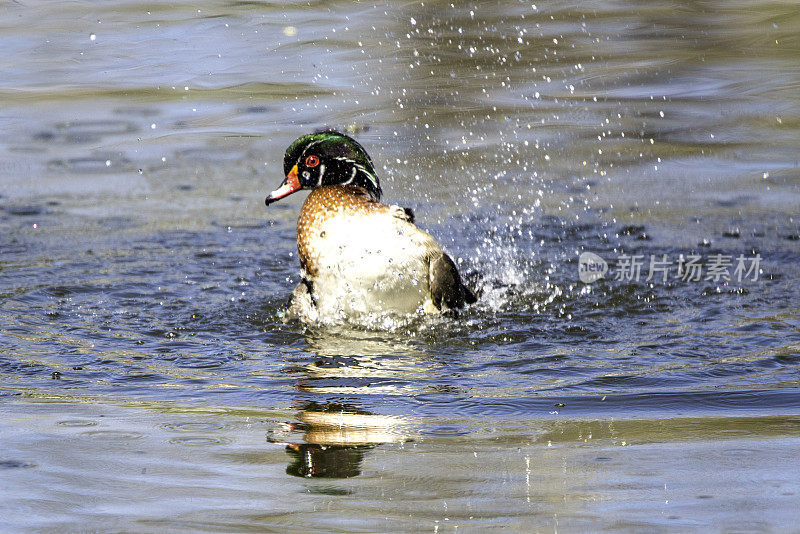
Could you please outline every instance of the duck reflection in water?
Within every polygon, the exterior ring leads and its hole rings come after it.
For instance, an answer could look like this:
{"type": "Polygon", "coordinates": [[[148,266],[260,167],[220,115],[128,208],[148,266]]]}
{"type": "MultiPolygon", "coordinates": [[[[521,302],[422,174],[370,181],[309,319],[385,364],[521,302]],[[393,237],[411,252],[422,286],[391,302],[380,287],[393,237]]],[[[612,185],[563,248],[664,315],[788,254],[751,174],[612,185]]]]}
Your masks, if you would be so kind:
{"type": "Polygon", "coordinates": [[[292,430],[300,430],[304,432],[303,443],[287,443],[286,450],[293,460],[286,469],[288,475],[310,478],[347,478],[359,475],[365,452],[380,444],[406,441],[408,438],[402,430],[403,422],[402,418],[390,416],[375,415],[350,405],[311,402],[304,406],[298,417],[300,423],[292,425],[292,430]]]}
{"type": "Polygon", "coordinates": [[[328,446],[305,444],[287,445],[286,451],[294,458],[286,469],[286,473],[292,476],[307,478],[348,478],[357,476],[361,474],[360,467],[365,448],[355,447],[328,446]]]}
{"type": "Polygon", "coordinates": [[[295,422],[285,428],[287,435],[279,439],[273,435],[270,440],[286,443],[286,450],[292,460],[286,471],[289,475],[301,477],[344,478],[358,476],[367,451],[379,445],[410,441],[411,426],[409,420],[403,416],[375,414],[367,406],[372,395],[403,395],[410,380],[426,378],[435,363],[424,344],[401,336],[344,327],[330,327],[323,329],[311,329],[304,334],[311,353],[318,357],[309,362],[305,353],[301,362],[288,362],[284,372],[295,377],[294,387],[303,398],[320,400],[297,403],[299,410],[295,422]]]}

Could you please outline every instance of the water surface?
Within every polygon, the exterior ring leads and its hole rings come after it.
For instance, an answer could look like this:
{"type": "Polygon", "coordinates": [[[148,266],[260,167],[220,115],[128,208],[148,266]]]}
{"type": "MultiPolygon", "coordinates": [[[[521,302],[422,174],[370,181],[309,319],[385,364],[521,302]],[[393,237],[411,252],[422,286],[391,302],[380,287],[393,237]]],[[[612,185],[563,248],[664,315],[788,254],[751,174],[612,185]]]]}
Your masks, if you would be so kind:
{"type": "Polygon", "coordinates": [[[800,151],[800,16],[789,2],[529,4],[208,2],[159,4],[117,3],[7,3],[0,8],[0,118],[0,408],[3,414],[0,506],[12,529],[431,531],[784,530],[797,524],[800,475],[792,466],[800,443],[800,312],[796,290],[800,275],[800,151]],[[387,200],[414,208],[419,223],[441,242],[483,293],[480,302],[455,318],[382,319],[324,328],[282,323],[279,314],[298,279],[294,226],[302,194],[265,208],[262,200],[281,180],[283,150],[297,136],[328,125],[347,130],[363,143],[375,161],[387,200]],[[610,264],[606,278],[586,285],[579,278],[579,256],[592,251],[610,264]],[[705,269],[698,281],[676,276],[678,258],[698,257],[705,269]],[[616,279],[626,256],[643,258],[641,276],[616,279]],[[735,276],[737,257],[761,260],[751,276],[735,276]],[[730,258],[729,278],[708,276],[714,258],[730,258]],[[667,276],[648,279],[651,258],[670,262],[667,276]]]}

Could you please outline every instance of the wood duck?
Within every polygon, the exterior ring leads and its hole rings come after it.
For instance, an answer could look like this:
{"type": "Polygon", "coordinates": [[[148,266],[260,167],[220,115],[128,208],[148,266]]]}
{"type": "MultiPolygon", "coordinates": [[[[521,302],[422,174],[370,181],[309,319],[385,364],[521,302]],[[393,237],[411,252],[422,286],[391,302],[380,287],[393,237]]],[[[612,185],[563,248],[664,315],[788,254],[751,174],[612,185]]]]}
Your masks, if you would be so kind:
{"type": "Polygon", "coordinates": [[[349,136],[332,130],[300,137],[289,146],[284,157],[285,181],[265,199],[268,205],[301,189],[311,190],[301,209],[297,224],[297,242],[302,281],[293,292],[286,316],[307,321],[331,322],[358,314],[381,313],[438,313],[474,303],[477,297],[462,281],[455,264],[431,235],[415,226],[411,209],[380,203],[382,191],[371,160],[363,147],[349,136]]]}

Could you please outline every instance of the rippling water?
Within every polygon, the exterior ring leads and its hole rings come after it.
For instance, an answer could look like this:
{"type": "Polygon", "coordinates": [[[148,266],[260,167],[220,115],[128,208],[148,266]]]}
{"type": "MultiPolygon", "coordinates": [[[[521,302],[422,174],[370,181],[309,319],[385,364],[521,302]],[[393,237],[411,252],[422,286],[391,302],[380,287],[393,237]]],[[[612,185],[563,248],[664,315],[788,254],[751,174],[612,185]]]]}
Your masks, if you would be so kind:
{"type": "Polygon", "coordinates": [[[800,16],[792,2],[597,2],[583,6],[551,2],[494,4],[302,2],[115,3],[7,3],[0,7],[0,118],[0,378],[2,505],[13,529],[223,530],[543,530],[782,530],[797,523],[800,480],[793,466],[800,441],[800,308],[797,297],[800,249],[800,16]],[[281,181],[283,149],[297,136],[327,125],[345,129],[362,142],[377,164],[387,200],[414,208],[419,223],[442,243],[482,292],[481,301],[457,317],[384,320],[322,328],[282,323],[279,314],[298,278],[294,225],[302,197],[264,208],[263,197],[281,181]],[[579,256],[590,251],[610,264],[605,278],[587,285],[579,280],[579,256]],[[677,277],[677,261],[697,256],[705,269],[698,281],[677,277]],[[707,270],[714,259],[729,259],[728,280],[707,270]],[[621,277],[629,257],[642,258],[641,275],[621,277]],[[649,282],[650,260],[670,262],[666,282],[658,270],[649,282]],[[758,267],[740,280],[735,273],[738,256],[758,267]]]}

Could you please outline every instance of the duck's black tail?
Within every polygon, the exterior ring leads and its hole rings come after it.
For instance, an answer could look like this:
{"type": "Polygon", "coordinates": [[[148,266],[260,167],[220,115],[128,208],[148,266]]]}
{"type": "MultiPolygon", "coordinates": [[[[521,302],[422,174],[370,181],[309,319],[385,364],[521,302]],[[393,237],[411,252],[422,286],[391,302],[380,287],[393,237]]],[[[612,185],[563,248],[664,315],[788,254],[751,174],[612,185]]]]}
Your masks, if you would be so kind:
{"type": "Polygon", "coordinates": [[[445,252],[430,260],[429,274],[431,297],[434,305],[442,311],[459,308],[467,304],[474,304],[477,300],[475,293],[463,283],[453,260],[445,252]]]}

